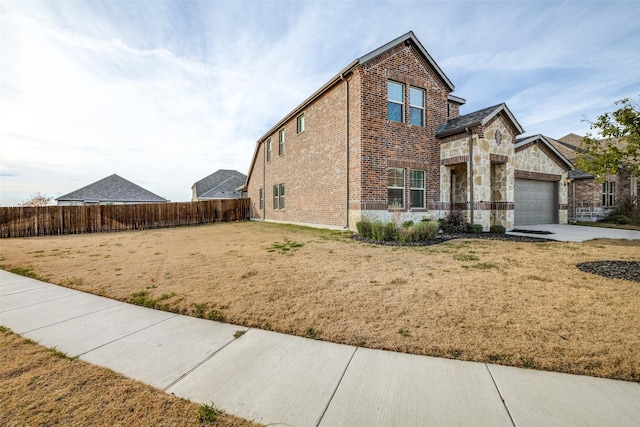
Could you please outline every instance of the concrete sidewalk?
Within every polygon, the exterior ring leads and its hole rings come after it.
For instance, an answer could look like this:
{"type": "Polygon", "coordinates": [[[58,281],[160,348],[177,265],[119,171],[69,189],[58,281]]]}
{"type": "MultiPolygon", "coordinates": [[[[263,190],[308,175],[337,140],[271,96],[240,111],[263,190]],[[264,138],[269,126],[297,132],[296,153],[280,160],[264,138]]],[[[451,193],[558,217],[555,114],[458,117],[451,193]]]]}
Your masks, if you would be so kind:
{"type": "Polygon", "coordinates": [[[271,425],[304,426],[514,426],[633,426],[640,420],[640,384],[636,383],[373,350],[319,341],[157,311],[87,294],[16,275],[0,270],[0,324],[47,347],[54,347],[70,356],[77,356],[90,363],[100,365],[197,403],[211,403],[233,415],[271,425]]]}

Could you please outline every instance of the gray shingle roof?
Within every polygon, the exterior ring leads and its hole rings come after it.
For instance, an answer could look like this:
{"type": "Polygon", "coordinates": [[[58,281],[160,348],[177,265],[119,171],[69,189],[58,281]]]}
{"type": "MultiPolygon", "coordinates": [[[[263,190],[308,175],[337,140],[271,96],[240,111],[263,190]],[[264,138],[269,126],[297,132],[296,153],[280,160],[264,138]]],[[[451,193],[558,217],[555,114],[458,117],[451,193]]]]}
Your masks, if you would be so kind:
{"type": "Polygon", "coordinates": [[[193,184],[192,188],[195,187],[196,198],[217,199],[240,198],[240,193],[235,190],[245,184],[247,176],[235,170],[227,170],[221,169],[193,184]]]}
{"type": "Polygon", "coordinates": [[[506,104],[502,103],[476,111],[472,113],[449,120],[437,130],[436,135],[437,137],[441,138],[465,131],[466,128],[471,128],[480,125],[484,125],[492,118],[501,112],[504,111],[514,125],[520,133],[525,132],[507,107],[506,104]]]}
{"type": "Polygon", "coordinates": [[[114,174],[55,199],[57,201],[78,201],[83,202],[87,201],[104,202],[124,202],[133,203],[137,202],[144,203],[154,202],[161,203],[165,203],[169,201],[117,175],[118,174],[114,174]]]}

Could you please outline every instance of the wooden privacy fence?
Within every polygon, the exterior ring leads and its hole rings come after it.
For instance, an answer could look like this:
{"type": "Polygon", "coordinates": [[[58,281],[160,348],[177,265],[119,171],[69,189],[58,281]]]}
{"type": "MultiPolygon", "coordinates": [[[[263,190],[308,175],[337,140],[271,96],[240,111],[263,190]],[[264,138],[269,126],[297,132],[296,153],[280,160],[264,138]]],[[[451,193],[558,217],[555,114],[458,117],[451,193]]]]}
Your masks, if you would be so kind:
{"type": "Polygon", "coordinates": [[[249,199],[232,199],[228,200],[214,200],[194,202],[115,205],[25,207],[0,207],[0,237],[5,238],[105,232],[162,228],[169,227],[197,225],[219,222],[225,222],[249,219],[249,199]]]}

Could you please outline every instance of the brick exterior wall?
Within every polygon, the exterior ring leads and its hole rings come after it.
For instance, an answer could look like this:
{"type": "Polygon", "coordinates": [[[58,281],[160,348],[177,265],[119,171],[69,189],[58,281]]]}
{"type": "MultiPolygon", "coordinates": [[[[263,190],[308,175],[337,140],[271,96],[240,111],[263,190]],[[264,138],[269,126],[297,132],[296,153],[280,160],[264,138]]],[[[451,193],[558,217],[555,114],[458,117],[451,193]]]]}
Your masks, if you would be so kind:
{"type": "Polygon", "coordinates": [[[426,186],[426,201],[427,207],[440,204],[440,190],[439,171],[440,157],[439,142],[435,139],[436,129],[446,121],[449,89],[433,69],[423,59],[413,46],[401,44],[364,64],[358,71],[361,77],[362,91],[362,151],[361,155],[362,165],[361,183],[362,193],[361,208],[364,216],[375,217],[387,210],[387,167],[403,167],[405,171],[405,211],[409,211],[410,189],[409,169],[425,170],[426,186]],[[404,84],[404,115],[402,123],[388,121],[387,104],[387,84],[389,80],[404,84]],[[425,90],[425,127],[409,125],[409,90],[411,86],[425,90]]]}

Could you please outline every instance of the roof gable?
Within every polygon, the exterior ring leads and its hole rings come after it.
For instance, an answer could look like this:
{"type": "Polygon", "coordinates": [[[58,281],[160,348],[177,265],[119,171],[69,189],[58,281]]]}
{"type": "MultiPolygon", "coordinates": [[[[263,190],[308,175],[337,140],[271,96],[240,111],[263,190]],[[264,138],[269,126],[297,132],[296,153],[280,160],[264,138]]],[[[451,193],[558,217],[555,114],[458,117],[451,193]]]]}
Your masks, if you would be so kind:
{"type": "Polygon", "coordinates": [[[357,60],[359,64],[363,64],[389,50],[401,43],[413,45],[424,58],[431,67],[435,70],[437,74],[452,92],[455,89],[453,84],[438,65],[433,59],[412,31],[409,32],[395,39],[376,49],[361,57],[357,60]]]}
{"type": "Polygon", "coordinates": [[[246,177],[247,176],[235,170],[220,169],[212,174],[200,180],[193,184],[192,188],[195,187],[196,197],[203,198],[230,198],[239,197],[240,193],[236,190],[245,183],[246,177]]]}
{"type": "Polygon", "coordinates": [[[532,136],[520,138],[516,139],[515,150],[516,152],[536,143],[541,143],[546,149],[549,152],[554,156],[557,163],[561,166],[567,169],[572,169],[572,165],[571,161],[564,156],[549,140],[548,138],[540,134],[532,136]]]}
{"type": "Polygon", "coordinates": [[[57,201],[77,201],[122,202],[155,202],[162,203],[170,201],[153,193],[115,174],[107,177],[79,189],[55,199],[57,201]]]}
{"type": "Polygon", "coordinates": [[[493,118],[502,112],[507,117],[519,134],[523,133],[524,130],[508,108],[505,103],[503,103],[476,111],[472,113],[449,120],[438,129],[436,133],[436,137],[441,138],[463,132],[467,129],[485,125],[493,118]]]}

